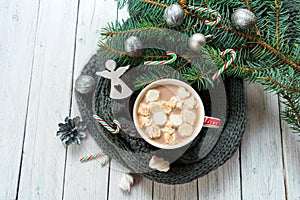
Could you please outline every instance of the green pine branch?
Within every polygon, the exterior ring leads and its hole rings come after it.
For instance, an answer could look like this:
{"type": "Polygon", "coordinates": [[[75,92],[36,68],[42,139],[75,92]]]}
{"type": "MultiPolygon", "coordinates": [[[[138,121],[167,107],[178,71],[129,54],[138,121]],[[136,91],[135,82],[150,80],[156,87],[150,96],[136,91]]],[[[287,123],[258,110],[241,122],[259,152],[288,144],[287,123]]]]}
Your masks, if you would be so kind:
{"type": "MultiPolygon", "coordinates": [[[[208,0],[195,2],[191,0],[120,0],[117,4],[121,7],[128,3],[131,18],[125,22],[117,22],[109,25],[101,32],[109,41],[98,46],[108,55],[117,60],[120,65],[129,63],[133,66],[137,66],[151,57],[155,60],[159,58],[165,59],[164,51],[157,49],[153,51],[147,50],[144,58],[138,59],[132,59],[125,53],[123,45],[126,38],[132,35],[138,35],[145,43],[150,42],[149,35],[153,37],[157,37],[158,43],[162,43],[160,32],[165,29],[174,30],[187,36],[191,36],[195,33],[201,33],[205,35],[217,35],[219,36],[207,44],[203,53],[208,56],[207,61],[212,61],[215,71],[227,62],[228,57],[221,57],[220,52],[228,48],[236,49],[238,56],[235,62],[225,73],[229,75],[243,78],[252,82],[258,82],[264,85],[267,91],[274,92],[283,98],[286,108],[282,113],[283,117],[291,126],[295,132],[300,133],[300,38],[300,20],[299,16],[300,12],[300,4],[299,0],[292,0],[288,1],[276,0],[208,0]],[[233,12],[239,8],[245,8],[252,11],[257,17],[257,22],[254,28],[246,30],[240,30],[233,27],[230,19],[233,12]],[[185,12],[185,18],[184,23],[180,26],[173,28],[168,27],[165,23],[163,17],[164,11],[169,4],[180,3],[185,12]],[[208,14],[199,14],[185,8],[186,5],[192,5],[197,6],[208,7],[219,11],[223,18],[222,22],[217,27],[210,27],[203,24],[204,20],[213,20],[208,14]]],[[[178,55],[183,55],[172,67],[178,73],[174,74],[167,70],[159,72],[148,70],[149,73],[137,78],[137,85],[141,86],[145,84],[165,76],[179,78],[180,75],[192,83],[197,81],[199,89],[206,88],[211,83],[211,73],[207,69],[202,66],[193,66],[193,59],[199,59],[196,54],[184,48],[184,52],[178,55]]],[[[172,48],[180,52],[186,42],[183,37],[182,41],[178,41],[172,48]]]]}

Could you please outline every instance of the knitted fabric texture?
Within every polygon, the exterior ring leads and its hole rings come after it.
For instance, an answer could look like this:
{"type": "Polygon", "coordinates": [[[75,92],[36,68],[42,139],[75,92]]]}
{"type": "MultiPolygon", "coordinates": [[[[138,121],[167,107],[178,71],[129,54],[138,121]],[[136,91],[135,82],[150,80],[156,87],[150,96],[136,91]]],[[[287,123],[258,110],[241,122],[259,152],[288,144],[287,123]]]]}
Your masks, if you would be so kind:
{"type": "MultiPolygon", "coordinates": [[[[89,131],[92,136],[101,148],[105,152],[112,158],[133,172],[136,172],[145,177],[154,181],[167,184],[179,184],[186,183],[205,175],[221,165],[234,154],[239,145],[245,129],[246,115],[244,100],[243,83],[242,79],[228,78],[224,81],[226,90],[227,102],[225,119],[223,119],[224,125],[220,134],[210,138],[206,137],[208,132],[205,127],[199,135],[187,149],[183,149],[184,155],[176,155],[176,150],[164,150],[159,151],[162,157],[165,155],[173,155],[171,167],[167,173],[155,171],[149,168],[148,164],[153,155],[157,155],[157,149],[138,137],[132,121],[130,117],[134,99],[139,92],[134,93],[129,100],[129,105],[120,100],[113,100],[109,98],[110,86],[110,81],[106,79],[94,76],[97,71],[101,71],[105,69],[105,61],[108,59],[98,51],[88,62],[82,71],[82,74],[90,75],[96,79],[98,84],[93,95],[82,95],[76,92],[76,98],[83,120],[87,122],[89,131]],[[114,135],[111,134],[93,119],[92,115],[97,114],[109,123],[115,118],[118,113],[126,112],[129,106],[128,118],[124,117],[117,118],[120,122],[122,126],[121,133],[114,135]]],[[[211,106],[210,96],[208,91],[197,91],[205,103],[206,113],[209,117],[211,110],[211,106]]],[[[124,74],[124,81],[130,83],[124,74]]]]}

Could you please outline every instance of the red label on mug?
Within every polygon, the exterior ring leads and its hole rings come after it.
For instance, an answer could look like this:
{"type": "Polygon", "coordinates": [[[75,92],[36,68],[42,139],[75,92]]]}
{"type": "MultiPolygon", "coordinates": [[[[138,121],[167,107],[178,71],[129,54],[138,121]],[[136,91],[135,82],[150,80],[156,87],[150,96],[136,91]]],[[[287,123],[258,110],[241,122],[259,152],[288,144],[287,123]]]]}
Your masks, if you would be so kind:
{"type": "Polygon", "coordinates": [[[216,118],[210,117],[205,117],[204,120],[204,127],[220,127],[221,125],[221,120],[216,118]]]}

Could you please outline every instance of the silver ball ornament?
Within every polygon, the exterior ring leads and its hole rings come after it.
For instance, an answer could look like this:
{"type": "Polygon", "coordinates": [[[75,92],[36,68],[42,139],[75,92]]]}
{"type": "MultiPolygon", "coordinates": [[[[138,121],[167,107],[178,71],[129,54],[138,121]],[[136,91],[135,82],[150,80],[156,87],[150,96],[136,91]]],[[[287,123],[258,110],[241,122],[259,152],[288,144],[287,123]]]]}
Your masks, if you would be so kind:
{"type": "Polygon", "coordinates": [[[164,20],[165,18],[166,23],[169,27],[173,27],[180,26],[184,20],[184,16],[185,16],[183,8],[178,4],[173,4],[171,5],[165,9],[164,16],[164,20]]]}
{"type": "Polygon", "coordinates": [[[125,50],[128,54],[130,56],[135,58],[140,57],[144,56],[143,55],[143,46],[141,41],[138,37],[134,36],[130,36],[127,40],[126,38],[125,44],[124,42],[125,50]]]}
{"type": "Polygon", "coordinates": [[[255,14],[252,12],[246,9],[237,9],[231,16],[231,21],[233,25],[237,28],[244,29],[248,29],[254,26],[255,25],[257,20],[255,14]]]}
{"type": "Polygon", "coordinates": [[[94,90],[96,83],[94,78],[88,75],[80,75],[77,79],[75,83],[75,87],[76,91],[77,91],[82,94],[86,94],[89,93],[94,90]]]}
{"type": "Polygon", "coordinates": [[[188,39],[188,45],[189,49],[193,50],[191,51],[196,51],[196,52],[201,50],[206,44],[206,38],[203,34],[197,33],[193,35],[188,39]]]}

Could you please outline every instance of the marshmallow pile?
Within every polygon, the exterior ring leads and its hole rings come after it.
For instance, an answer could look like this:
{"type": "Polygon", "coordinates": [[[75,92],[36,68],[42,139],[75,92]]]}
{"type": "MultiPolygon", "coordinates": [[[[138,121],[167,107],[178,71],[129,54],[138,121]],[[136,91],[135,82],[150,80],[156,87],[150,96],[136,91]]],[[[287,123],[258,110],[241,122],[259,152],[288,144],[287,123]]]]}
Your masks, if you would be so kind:
{"type": "Polygon", "coordinates": [[[164,144],[177,144],[180,140],[188,137],[192,135],[194,131],[194,126],[197,119],[197,103],[195,99],[190,92],[183,87],[178,87],[177,91],[174,91],[174,95],[170,97],[169,101],[162,100],[159,88],[165,86],[160,86],[154,89],[150,89],[146,94],[143,101],[140,104],[137,111],[139,124],[140,128],[144,130],[148,137],[153,140],[158,140],[164,144]]]}

